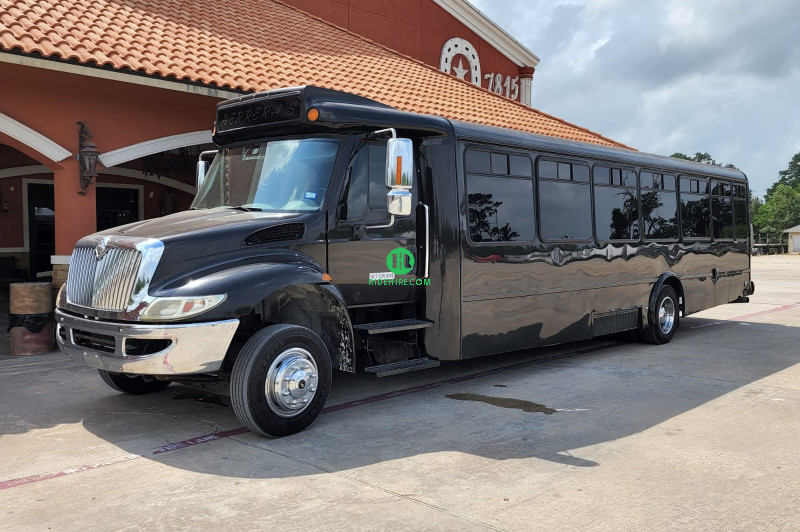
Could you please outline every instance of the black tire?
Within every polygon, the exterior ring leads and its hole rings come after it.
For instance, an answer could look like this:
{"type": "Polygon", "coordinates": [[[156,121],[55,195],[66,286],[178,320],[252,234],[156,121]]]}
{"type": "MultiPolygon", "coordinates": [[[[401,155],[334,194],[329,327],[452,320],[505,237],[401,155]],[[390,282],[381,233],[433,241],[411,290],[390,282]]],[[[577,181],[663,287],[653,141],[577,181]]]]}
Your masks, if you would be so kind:
{"type": "Polygon", "coordinates": [[[678,299],[674,289],[669,286],[663,286],[660,290],[656,299],[655,312],[655,321],[639,331],[639,337],[643,342],[658,345],[668,343],[674,335],[676,329],[678,328],[680,315],[678,299]],[[669,319],[670,311],[670,307],[672,319],[669,319]],[[666,310],[663,314],[661,310],[666,310]]]}
{"type": "Polygon", "coordinates": [[[98,370],[103,381],[112,388],[120,392],[132,395],[142,395],[157,392],[169,386],[170,382],[141,376],[130,377],[124,374],[110,372],[102,370],[98,370]]]}
{"type": "Polygon", "coordinates": [[[252,431],[265,436],[278,437],[294,434],[310,426],[322,412],[331,389],[332,365],[327,348],[317,334],[307,328],[295,325],[281,324],[269,326],[257,332],[243,346],[233,366],[230,386],[232,407],[239,420],[252,431]],[[272,375],[269,381],[275,383],[272,390],[267,389],[268,375],[272,375]]]}

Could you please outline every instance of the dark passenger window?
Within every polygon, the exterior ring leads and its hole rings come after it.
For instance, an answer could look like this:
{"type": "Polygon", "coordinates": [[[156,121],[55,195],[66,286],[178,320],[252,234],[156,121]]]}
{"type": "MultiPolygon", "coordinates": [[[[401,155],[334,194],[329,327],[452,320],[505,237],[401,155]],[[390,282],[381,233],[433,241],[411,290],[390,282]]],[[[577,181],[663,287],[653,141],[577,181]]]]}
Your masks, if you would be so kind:
{"type": "Polygon", "coordinates": [[[712,182],[712,193],[711,206],[713,235],[715,239],[724,240],[732,240],[734,237],[734,224],[733,201],[731,197],[732,191],[731,183],[727,182],[714,180],[712,182]]]}
{"type": "Polygon", "coordinates": [[[465,155],[467,178],[468,218],[470,239],[476,243],[489,242],[532,241],[535,235],[533,181],[529,179],[518,179],[513,176],[530,177],[531,171],[530,158],[494,152],[486,152],[475,150],[467,150],[465,155]],[[477,175],[490,173],[495,175],[477,175]],[[489,161],[488,172],[486,162],[489,161]]]}
{"type": "Polygon", "coordinates": [[[675,176],[668,174],[658,173],[647,171],[640,172],[641,194],[640,198],[642,217],[641,225],[645,240],[652,241],[670,241],[678,239],[678,217],[675,176]]]}
{"type": "Polygon", "coordinates": [[[681,177],[681,220],[683,237],[693,239],[710,239],[710,216],[708,186],[708,179],[698,178],[681,177]]]}
{"type": "Polygon", "coordinates": [[[588,165],[540,160],[538,164],[538,191],[541,235],[544,240],[558,241],[563,240],[587,240],[592,238],[591,202],[588,165]]]}
{"type": "Polygon", "coordinates": [[[747,212],[748,206],[746,189],[745,185],[735,184],[733,185],[735,230],[735,236],[737,240],[747,240],[749,236],[749,228],[747,212]]]}
{"type": "Polygon", "coordinates": [[[389,189],[385,185],[385,172],[386,144],[369,144],[359,150],[348,169],[344,204],[340,209],[339,213],[342,220],[353,221],[365,221],[369,222],[387,219],[386,195],[389,189]]]}
{"type": "Polygon", "coordinates": [[[597,239],[601,241],[628,240],[638,240],[639,236],[638,195],[636,184],[636,175],[634,171],[599,166],[595,166],[593,170],[594,180],[594,205],[595,227],[597,239]]]}

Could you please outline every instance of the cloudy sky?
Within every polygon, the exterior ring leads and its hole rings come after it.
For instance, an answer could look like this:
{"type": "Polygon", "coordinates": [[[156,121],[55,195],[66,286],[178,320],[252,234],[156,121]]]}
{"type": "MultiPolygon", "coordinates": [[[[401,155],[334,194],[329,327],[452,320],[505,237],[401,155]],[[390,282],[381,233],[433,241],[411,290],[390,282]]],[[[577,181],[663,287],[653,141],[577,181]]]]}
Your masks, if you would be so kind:
{"type": "Polygon", "coordinates": [[[659,0],[470,0],[473,4],[542,59],[533,81],[533,106],[642,150],[659,154],[709,152],[718,162],[733,163],[748,175],[754,194],[762,195],[800,147],[800,0],[659,0]]]}

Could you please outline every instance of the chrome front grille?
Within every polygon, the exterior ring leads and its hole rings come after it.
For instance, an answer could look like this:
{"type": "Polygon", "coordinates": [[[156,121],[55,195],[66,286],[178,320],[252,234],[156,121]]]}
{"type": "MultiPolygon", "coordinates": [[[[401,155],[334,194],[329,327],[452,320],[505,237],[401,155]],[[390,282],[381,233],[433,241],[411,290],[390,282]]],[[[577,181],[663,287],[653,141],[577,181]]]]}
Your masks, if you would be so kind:
{"type": "Polygon", "coordinates": [[[67,301],[72,304],[96,309],[121,311],[126,309],[130,300],[142,258],[140,251],[133,249],[125,249],[109,247],[98,261],[94,247],[76,247],[73,252],[69,267],[67,285],[67,301]]]}

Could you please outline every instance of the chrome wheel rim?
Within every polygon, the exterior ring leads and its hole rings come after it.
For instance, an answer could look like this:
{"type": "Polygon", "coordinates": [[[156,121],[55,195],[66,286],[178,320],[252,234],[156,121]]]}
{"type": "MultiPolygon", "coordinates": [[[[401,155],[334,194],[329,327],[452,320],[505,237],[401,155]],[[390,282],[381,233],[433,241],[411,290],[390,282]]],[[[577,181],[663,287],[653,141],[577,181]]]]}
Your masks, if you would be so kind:
{"type": "Polygon", "coordinates": [[[672,329],[675,321],[676,311],[674,301],[669,297],[665,297],[661,303],[658,314],[659,326],[662,333],[667,335],[672,329]]]}
{"type": "Polygon", "coordinates": [[[287,350],[278,355],[269,368],[265,385],[265,395],[270,408],[274,413],[282,417],[292,417],[302,412],[310,406],[316,394],[318,387],[318,373],[316,364],[310,353],[304,349],[295,347],[287,350]]]}

